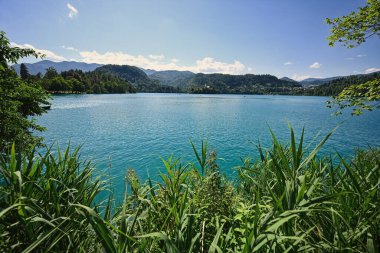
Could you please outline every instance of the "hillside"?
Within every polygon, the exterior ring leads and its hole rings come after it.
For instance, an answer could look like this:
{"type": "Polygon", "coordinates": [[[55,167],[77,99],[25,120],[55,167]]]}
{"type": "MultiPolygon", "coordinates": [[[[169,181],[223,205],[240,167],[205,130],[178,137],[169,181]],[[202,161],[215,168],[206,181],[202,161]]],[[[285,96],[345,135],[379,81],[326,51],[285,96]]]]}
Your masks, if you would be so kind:
{"type": "Polygon", "coordinates": [[[283,77],[279,79],[282,80],[291,82],[298,83],[298,82],[288,77],[283,77]]]}
{"type": "Polygon", "coordinates": [[[112,75],[123,79],[127,81],[132,84],[135,88],[137,92],[177,92],[178,89],[168,86],[162,85],[159,81],[151,79],[148,76],[144,71],[139,68],[134,66],[124,65],[105,65],[100,67],[95,70],[96,72],[100,72],[112,75]]]}
{"type": "Polygon", "coordinates": [[[337,77],[321,78],[308,78],[301,81],[300,82],[304,87],[317,86],[328,83],[332,81],[337,79],[344,78],[344,76],[335,76],[337,77]]]}
{"type": "Polygon", "coordinates": [[[170,86],[183,88],[184,87],[188,85],[188,83],[189,79],[193,77],[195,74],[189,71],[184,71],[168,70],[166,71],[157,71],[149,75],[149,78],[155,80],[159,81],[161,84],[170,86]]]}
{"type": "MultiPolygon", "coordinates": [[[[39,73],[43,74],[44,75],[49,67],[52,67],[59,73],[63,71],[74,70],[81,70],[85,72],[92,71],[101,66],[103,65],[101,64],[92,63],[90,64],[82,62],[68,61],[59,62],[55,62],[47,60],[43,60],[35,63],[24,63],[27,67],[30,74],[35,75],[39,73]]],[[[20,65],[22,64],[16,64],[12,66],[16,71],[19,75],[20,65]]]]}
{"type": "Polygon", "coordinates": [[[255,75],[251,74],[241,75],[213,74],[197,74],[188,81],[188,88],[191,93],[220,93],[243,94],[278,94],[291,91],[302,87],[299,83],[278,79],[277,77],[270,75],[255,75]]]}

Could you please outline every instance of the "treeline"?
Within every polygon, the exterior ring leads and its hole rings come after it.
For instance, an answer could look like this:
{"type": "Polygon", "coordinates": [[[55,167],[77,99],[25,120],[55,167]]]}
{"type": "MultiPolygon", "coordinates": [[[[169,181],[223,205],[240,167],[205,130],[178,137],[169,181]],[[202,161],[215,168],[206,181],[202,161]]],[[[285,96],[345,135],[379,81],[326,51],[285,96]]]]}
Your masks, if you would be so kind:
{"type": "Polygon", "coordinates": [[[29,75],[25,65],[21,63],[20,70],[20,76],[25,80],[32,80],[37,82],[48,91],[51,93],[93,93],[97,94],[108,93],[133,93],[137,91],[129,82],[123,79],[106,73],[94,71],[84,72],[81,70],[71,70],[58,73],[54,68],[50,67],[43,76],[39,73],[36,75],[29,75]]]}

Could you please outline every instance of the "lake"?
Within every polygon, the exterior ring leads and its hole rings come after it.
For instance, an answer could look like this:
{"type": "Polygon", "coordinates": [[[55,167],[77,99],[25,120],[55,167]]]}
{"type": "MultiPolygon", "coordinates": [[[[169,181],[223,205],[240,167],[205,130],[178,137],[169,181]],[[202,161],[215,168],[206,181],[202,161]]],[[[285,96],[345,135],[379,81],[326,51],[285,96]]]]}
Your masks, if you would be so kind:
{"type": "Polygon", "coordinates": [[[324,136],[342,122],[342,124],[330,138],[323,148],[322,153],[339,153],[345,156],[351,156],[357,147],[377,146],[380,142],[380,110],[363,114],[359,117],[352,117],[348,114],[333,117],[333,110],[326,108],[327,97],[240,95],[201,95],[179,94],[119,94],[115,95],[67,95],[53,96],[52,109],[37,120],[48,130],[42,134],[48,144],[58,142],[61,147],[71,141],[72,146],[83,145],[81,154],[83,158],[92,159],[100,170],[108,170],[117,189],[122,188],[126,169],[133,167],[141,178],[146,179],[148,174],[155,179],[159,170],[164,171],[161,158],[167,159],[171,155],[186,161],[196,161],[189,140],[193,140],[196,146],[200,147],[201,140],[208,140],[209,149],[217,152],[222,171],[229,176],[234,176],[234,167],[242,164],[241,159],[247,157],[258,158],[256,146],[260,142],[265,147],[271,147],[271,138],[269,128],[271,128],[279,139],[286,142],[290,136],[288,122],[295,128],[297,138],[301,133],[302,127],[305,127],[306,144],[313,148],[324,136]]]}

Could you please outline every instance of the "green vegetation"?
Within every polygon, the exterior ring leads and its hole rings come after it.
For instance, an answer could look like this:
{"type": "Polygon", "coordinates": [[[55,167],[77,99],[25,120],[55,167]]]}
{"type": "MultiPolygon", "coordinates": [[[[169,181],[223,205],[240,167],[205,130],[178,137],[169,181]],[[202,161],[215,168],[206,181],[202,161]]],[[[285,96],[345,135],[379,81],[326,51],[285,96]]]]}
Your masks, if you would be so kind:
{"type": "MultiPolygon", "coordinates": [[[[40,57],[41,55],[30,49],[23,49],[15,47],[11,48],[9,41],[6,37],[4,32],[0,32],[0,121],[0,156],[15,142],[19,151],[32,145],[40,141],[30,133],[33,131],[44,130],[29,117],[40,115],[46,111],[40,105],[48,105],[49,96],[39,83],[32,80],[25,80],[20,78],[12,68],[8,66],[8,63],[16,63],[20,58],[30,56],[40,57]]],[[[23,72],[23,78],[26,78],[27,72],[23,72]]]]}
{"type": "MultiPolygon", "coordinates": [[[[346,88],[336,97],[335,96],[334,100],[330,103],[338,105],[340,110],[349,107],[353,107],[352,112],[353,115],[360,115],[363,110],[373,111],[372,110],[380,108],[380,78],[376,78],[378,79],[371,80],[364,83],[359,84],[350,86],[346,88]]],[[[340,111],[337,112],[340,113],[340,111]]]]}
{"type": "MultiPolygon", "coordinates": [[[[378,37],[380,36],[380,4],[379,0],[368,0],[366,5],[362,7],[356,12],[352,12],[348,15],[340,18],[330,19],[326,19],[327,23],[332,26],[331,30],[331,34],[328,39],[331,46],[333,46],[338,41],[348,48],[352,48],[364,42],[369,38],[373,36],[378,37]]],[[[377,80],[373,80],[362,83],[357,83],[345,88],[333,100],[329,101],[329,108],[333,105],[338,107],[337,113],[339,114],[341,110],[348,107],[352,108],[352,115],[360,115],[363,110],[371,110],[380,108],[380,82],[378,77],[377,80]]]]}
{"type": "Polygon", "coordinates": [[[131,83],[135,88],[137,92],[149,92],[168,93],[172,93],[181,91],[178,88],[165,85],[162,85],[159,81],[150,79],[140,68],[134,66],[124,65],[105,65],[96,69],[95,72],[105,73],[113,76],[118,77],[131,83]]]}
{"type": "Polygon", "coordinates": [[[379,0],[367,0],[367,4],[363,7],[359,8],[358,12],[352,12],[346,16],[341,17],[332,19],[327,18],[326,20],[327,24],[331,25],[331,34],[328,38],[330,46],[334,46],[336,42],[342,43],[345,47],[352,48],[361,44],[371,37],[380,35],[380,4],[379,0]]]}
{"type": "Polygon", "coordinates": [[[241,75],[211,74],[197,74],[187,81],[190,93],[211,93],[234,94],[275,94],[288,93],[294,90],[300,89],[301,85],[295,82],[279,79],[271,75],[253,75],[251,74],[241,75]]]}
{"type": "Polygon", "coordinates": [[[48,68],[43,78],[39,79],[44,88],[50,92],[55,93],[94,93],[98,94],[103,93],[131,93],[135,92],[134,87],[128,82],[122,79],[105,73],[93,71],[91,72],[84,72],[80,70],[74,70],[64,71],[58,74],[56,70],[52,68],[48,68]]]}
{"type": "Polygon", "coordinates": [[[126,177],[126,189],[123,202],[116,204],[106,182],[94,177],[94,170],[90,162],[82,162],[77,149],[71,152],[69,147],[64,151],[58,151],[55,156],[49,148],[41,155],[32,150],[17,160],[14,146],[8,157],[0,165],[1,184],[0,193],[0,251],[33,252],[253,252],[297,252],[301,251],[322,252],[378,252],[380,245],[380,195],[379,178],[380,150],[358,151],[354,159],[350,161],[341,158],[338,164],[334,163],[327,157],[318,158],[317,154],[329,135],[313,150],[307,153],[303,146],[303,133],[297,144],[291,128],[290,143],[282,145],[273,135],[273,147],[268,150],[258,149],[261,158],[257,161],[245,160],[243,165],[237,168],[238,178],[233,182],[226,179],[219,171],[215,152],[208,153],[206,142],[199,151],[193,145],[196,162],[182,163],[172,157],[163,162],[163,171],[158,182],[154,182],[150,179],[142,183],[133,170],[129,170],[126,177]],[[108,195],[103,202],[99,200],[100,196],[108,195]]]}

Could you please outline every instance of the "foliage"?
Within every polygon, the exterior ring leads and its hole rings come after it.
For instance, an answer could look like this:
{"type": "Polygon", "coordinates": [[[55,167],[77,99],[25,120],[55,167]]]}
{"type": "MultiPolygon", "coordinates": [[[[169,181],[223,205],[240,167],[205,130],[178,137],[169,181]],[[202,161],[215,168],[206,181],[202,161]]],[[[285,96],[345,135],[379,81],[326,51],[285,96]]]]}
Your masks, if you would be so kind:
{"type": "Polygon", "coordinates": [[[17,76],[16,72],[12,68],[8,66],[8,63],[16,63],[20,58],[30,56],[40,57],[41,55],[30,49],[24,49],[16,47],[10,47],[9,41],[6,37],[4,32],[0,32],[0,116],[0,155],[9,148],[12,142],[16,142],[19,151],[39,141],[31,135],[31,130],[42,130],[43,128],[37,124],[31,117],[42,114],[46,111],[40,105],[48,105],[49,96],[39,84],[33,81],[23,80],[17,76]]]}
{"type": "MultiPolygon", "coordinates": [[[[356,12],[352,12],[348,15],[340,18],[335,18],[334,20],[326,19],[327,24],[332,25],[331,34],[328,39],[331,46],[334,46],[335,42],[341,42],[346,47],[351,48],[366,41],[367,38],[374,36],[380,36],[380,4],[379,0],[368,0],[366,5],[362,7],[356,12]]],[[[360,115],[363,110],[370,110],[380,108],[378,103],[380,96],[378,85],[379,79],[361,84],[356,84],[343,90],[339,95],[332,100],[328,102],[328,106],[335,105],[339,108],[338,113],[339,115],[341,109],[348,107],[353,107],[352,111],[352,115],[360,115]]]]}
{"type": "Polygon", "coordinates": [[[60,252],[64,250],[68,252],[81,251],[85,252],[93,247],[92,243],[95,239],[91,237],[90,221],[86,219],[76,205],[84,205],[94,209],[98,207],[93,205],[95,197],[104,189],[101,181],[93,177],[93,168],[89,162],[81,162],[78,154],[79,148],[71,151],[69,146],[63,152],[58,149],[57,156],[53,155],[52,149],[48,148],[43,155],[36,155],[35,149],[31,149],[30,153],[19,160],[17,159],[14,145],[8,160],[3,160],[0,166],[0,176],[1,180],[0,199],[0,251],[5,252],[11,251],[16,252],[60,252]]]}
{"type": "Polygon", "coordinates": [[[29,72],[25,64],[23,62],[20,66],[20,77],[24,80],[28,78],[29,76],[29,72]]]}
{"type": "Polygon", "coordinates": [[[126,191],[121,205],[116,205],[111,193],[107,201],[101,202],[95,197],[105,193],[106,183],[97,178],[92,179],[93,170],[91,164],[80,162],[77,149],[72,152],[68,149],[53,156],[51,148],[43,155],[36,155],[33,150],[19,162],[15,157],[14,147],[7,161],[1,163],[0,172],[3,179],[0,195],[0,247],[5,250],[47,252],[69,251],[88,252],[297,252],[301,251],[322,252],[378,252],[380,245],[380,215],[378,207],[380,200],[379,174],[380,162],[380,150],[372,149],[357,152],[355,158],[350,161],[341,158],[337,164],[327,157],[318,158],[317,154],[332,133],[327,136],[310,152],[304,149],[303,132],[297,144],[292,128],[290,131],[290,142],[282,145],[272,132],[273,146],[268,150],[258,147],[260,158],[256,163],[247,158],[239,168],[236,182],[229,181],[220,173],[215,152],[207,152],[207,143],[203,143],[199,152],[193,143],[195,162],[183,163],[172,157],[163,161],[163,170],[157,183],[149,179],[143,183],[132,169],[126,175],[126,191]]]}
{"type": "Polygon", "coordinates": [[[356,12],[351,12],[349,15],[337,18],[331,19],[327,18],[326,20],[327,24],[331,25],[331,34],[328,38],[330,46],[334,46],[336,42],[340,42],[345,46],[349,48],[353,48],[354,46],[359,45],[366,41],[369,38],[373,36],[380,36],[380,4],[379,0],[368,0],[366,5],[362,7],[356,12]]]}
{"type": "Polygon", "coordinates": [[[81,70],[75,70],[63,71],[59,74],[54,68],[51,67],[46,70],[44,77],[39,79],[39,81],[43,86],[47,90],[52,93],[98,93],[96,94],[105,93],[130,93],[134,92],[133,86],[129,83],[117,77],[104,73],[92,71],[88,72],[84,72],[81,70]]]}
{"type": "MultiPolygon", "coordinates": [[[[344,89],[333,101],[328,101],[332,104],[337,104],[340,110],[341,110],[347,107],[355,107],[352,111],[352,115],[360,115],[363,110],[373,111],[371,110],[380,108],[380,78],[360,84],[356,85],[352,85],[344,89]]],[[[340,111],[337,112],[340,113],[340,111]]]]}

